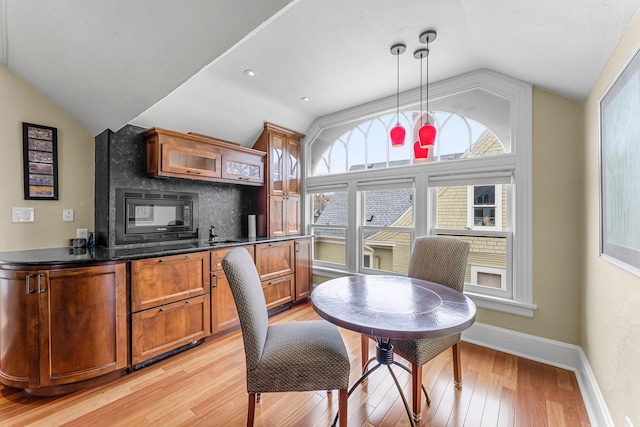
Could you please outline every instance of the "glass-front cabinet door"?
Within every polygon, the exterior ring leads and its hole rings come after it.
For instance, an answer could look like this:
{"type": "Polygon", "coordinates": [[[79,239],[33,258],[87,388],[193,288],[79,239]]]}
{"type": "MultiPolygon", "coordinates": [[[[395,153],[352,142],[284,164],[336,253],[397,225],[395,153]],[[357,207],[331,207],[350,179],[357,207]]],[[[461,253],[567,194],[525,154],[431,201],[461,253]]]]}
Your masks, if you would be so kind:
{"type": "Polygon", "coordinates": [[[220,154],[212,151],[201,150],[184,145],[183,144],[161,144],[161,150],[162,160],[161,167],[162,171],[178,174],[183,174],[187,176],[217,177],[221,177],[220,158],[220,154]]]}
{"type": "Polygon", "coordinates": [[[237,180],[240,183],[254,183],[262,185],[264,184],[264,166],[263,157],[243,153],[225,154],[223,152],[222,159],[222,178],[237,180]]]}
{"type": "Polygon", "coordinates": [[[287,138],[287,159],[288,161],[286,166],[287,174],[287,195],[300,195],[300,141],[295,139],[287,138]]]}
{"type": "Polygon", "coordinates": [[[270,136],[269,150],[270,160],[270,193],[274,195],[281,195],[286,192],[285,183],[285,159],[284,155],[286,138],[282,135],[273,132],[270,136]]]}

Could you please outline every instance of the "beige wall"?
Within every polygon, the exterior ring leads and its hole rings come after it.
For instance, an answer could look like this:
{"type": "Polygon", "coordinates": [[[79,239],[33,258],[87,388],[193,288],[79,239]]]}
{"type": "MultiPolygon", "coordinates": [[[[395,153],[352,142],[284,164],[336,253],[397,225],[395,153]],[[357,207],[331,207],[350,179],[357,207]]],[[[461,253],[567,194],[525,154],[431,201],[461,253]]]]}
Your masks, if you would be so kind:
{"type": "Polygon", "coordinates": [[[624,417],[628,416],[635,426],[640,426],[640,278],[617,267],[599,257],[598,127],[598,100],[619,71],[636,44],[640,42],[640,16],[636,16],[584,102],[584,192],[585,196],[584,205],[585,218],[582,232],[585,237],[582,253],[583,263],[582,322],[581,343],[594,373],[616,426],[624,426],[624,417]]]}
{"type": "Polygon", "coordinates": [[[0,199],[0,251],[67,246],[69,238],[75,237],[77,228],[93,229],[94,213],[94,138],[90,133],[49,100],[15,75],[4,66],[0,66],[0,145],[1,149],[0,162],[0,187],[2,191],[0,199]],[[22,122],[45,125],[57,128],[58,134],[59,201],[32,200],[25,200],[23,188],[22,141],[22,122]],[[11,223],[11,207],[35,207],[35,223],[11,223]],[[75,210],[74,222],[62,222],[62,211],[65,207],[75,210]]]}
{"type": "Polygon", "coordinates": [[[574,344],[580,344],[580,269],[582,205],[581,193],[582,159],[582,109],[581,104],[534,86],[533,93],[533,114],[532,185],[533,190],[532,236],[533,301],[537,306],[533,319],[479,308],[477,319],[479,322],[538,336],[574,344]]]}

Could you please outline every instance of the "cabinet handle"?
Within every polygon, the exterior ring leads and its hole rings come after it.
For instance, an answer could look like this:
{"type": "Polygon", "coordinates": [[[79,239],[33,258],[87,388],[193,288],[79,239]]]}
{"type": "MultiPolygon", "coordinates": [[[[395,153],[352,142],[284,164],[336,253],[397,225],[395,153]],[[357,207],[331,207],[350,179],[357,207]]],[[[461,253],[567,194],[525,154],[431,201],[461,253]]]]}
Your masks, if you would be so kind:
{"type": "Polygon", "coordinates": [[[30,278],[37,276],[34,274],[27,274],[25,277],[26,290],[26,294],[31,294],[36,292],[36,289],[32,290],[30,286],[30,278]]]}
{"type": "Polygon", "coordinates": [[[299,242],[295,242],[295,252],[299,252],[299,242]]]}
{"type": "MultiPolygon", "coordinates": [[[[162,312],[167,312],[181,307],[183,306],[176,306],[169,308],[161,307],[159,311],[162,312]]],[[[185,305],[190,305],[190,301],[188,299],[186,302],[185,300],[185,305]]]]}
{"type": "Polygon", "coordinates": [[[162,262],[160,263],[165,262],[165,260],[161,258],[157,261],[160,262],[162,262]]]}
{"type": "Polygon", "coordinates": [[[270,281],[269,281],[268,285],[274,285],[280,283],[281,283],[287,280],[287,278],[281,278],[276,280],[270,281]]]}
{"type": "Polygon", "coordinates": [[[281,246],[285,244],[284,242],[279,242],[281,243],[269,243],[268,246],[270,247],[281,246]]]}
{"type": "Polygon", "coordinates": [[[190,259],[191,258],[190,255],[185,255],[185,259],[190,259]]]}
{"type": "Polygon", "coordinates": [[[217,288],[218,286],[218,277],[216,272],[211,272],[211,277],[216,279],[214,284],[212,284],[212,288],[217,288]]]}
{"type": "Polygon", "coordinates": [[[46,292],[46,288],[43,286],[41,286],[41,278],[46,276],[45,275],[44,273],[41,273],[37,275],[37,287],[38,293],[44,293],[46,292]]]}

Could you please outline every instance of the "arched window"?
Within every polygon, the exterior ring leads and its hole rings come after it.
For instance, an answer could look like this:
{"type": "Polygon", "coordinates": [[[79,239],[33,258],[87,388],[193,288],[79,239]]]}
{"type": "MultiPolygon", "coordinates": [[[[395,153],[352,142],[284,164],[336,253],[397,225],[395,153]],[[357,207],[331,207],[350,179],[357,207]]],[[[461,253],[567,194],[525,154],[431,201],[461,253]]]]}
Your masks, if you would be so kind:
{"type": "Polygon", "coordinates": [[[418,162],[443,161],[504,154],[504,146],[494,132],[483,124],[471,118],[453,112],[439,111],[431,112],[437,129],[436,144],[431,150],[427,159],[415,159],[413,145],[422,122],[419,111],[406,111],[401,113],[398,122],[408,130],[404,146],[392,148],[389,138],[390,129],[396,124],[396,115],[389,113],[364,121],[345,131],[326,147],[320,156],[315,158],[311,176],[319,176],[371,169],[404,166],[418,162]]]}
{"type": "Polygon", "coordinates": [[[419,89],[401,94],[404,103],[397,118],[395,111],[395,96],[317,119],[308,130],[305,149],[305,230],[314,237],[314,274],[317,278],[351,274],[406,274],[413,241],[416,236],[432,235],[449,236],[468,241],[471,246],[464,290],[478,306],[529,316],[533,314],[530,253],[531,235],[530,199],[531,165],[531,85],[489,71],[479,71],[431,85],[429,103],[437,131],[435,144],[426,159],[415,159],[413,145],[421,124],[419,89]],[[398,120],[408,132],[402,148],[391,147],[388,133],[398,120]]]}

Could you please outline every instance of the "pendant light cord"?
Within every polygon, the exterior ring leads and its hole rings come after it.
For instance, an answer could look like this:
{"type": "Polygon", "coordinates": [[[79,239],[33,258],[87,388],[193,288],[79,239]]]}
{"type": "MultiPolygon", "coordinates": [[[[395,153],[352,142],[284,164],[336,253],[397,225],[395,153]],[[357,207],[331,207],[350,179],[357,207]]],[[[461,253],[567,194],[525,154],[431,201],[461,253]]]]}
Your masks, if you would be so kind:
{"type": "Polygon", "coordinates": [[[423,83],[422,79],[423,75],[423,56],[421,56],[420,59],[420,119],[423,123],[424,125],[423,118],[423,109],[422,111],[423,103],[423,83]]]}
{"type": "Polygon", "coordinates": [[[399,53],[395,56],[397,56],[397,92],[396,90],[397,96],[397,125],[399,125],[399,58],[400,54],[399,53]]]}
{"type": "Polygon", "coordinates": [[[428,108],[429,106],[429,56],[428,43],[427,45],[427,54],[426,75],[426,87],[427,85],[426,92],[426,113],[427,119],[426,117],[427,123],[429,123],[430,124],[428,108]]]}

